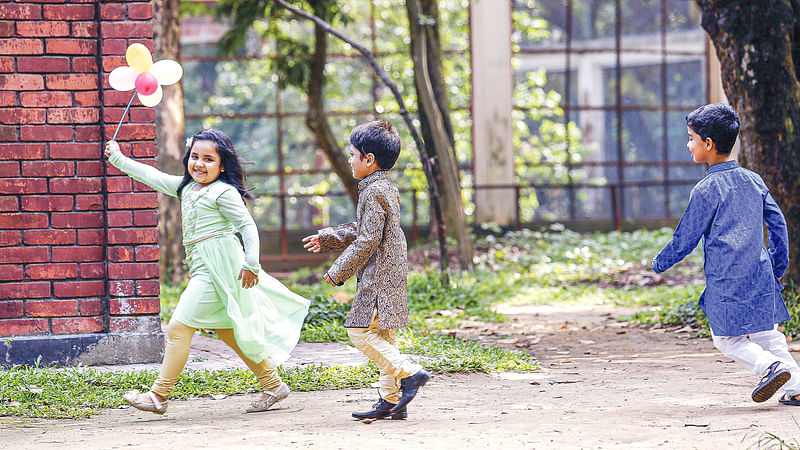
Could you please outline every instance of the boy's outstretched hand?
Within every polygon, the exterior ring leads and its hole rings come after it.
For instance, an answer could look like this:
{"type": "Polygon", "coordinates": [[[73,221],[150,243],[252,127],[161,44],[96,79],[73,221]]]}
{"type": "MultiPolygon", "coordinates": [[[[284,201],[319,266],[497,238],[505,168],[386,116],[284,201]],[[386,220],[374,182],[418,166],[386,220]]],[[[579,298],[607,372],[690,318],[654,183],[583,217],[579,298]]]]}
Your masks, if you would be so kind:
{"type": "Polygon", "coordinates": [[[314,234],[316,235],[311,235],[304,238],[301,241],[305,243],[304,246],[309,252],[318,253],[322,250],[321,249],[319,239],[319,234],[314,234]]]}
{"type": "Polygon", "coordinates": [[[119,144],[115,141],[112,140],[107,142],[105,147],[104,154],[105,157],[108,158],[114,153],[119,152],[120,150],[119,144]]]}
{"type": "MultiPolygon", "coordinates": [[[[321,248],[318,234],[314,234],[316,235],[311,235],[304,238],[301,241],[305,243],[304,246],[309,252],[317,253],[321,253],[321,248]]],[[[332,286],[336,286],[329,277],[327,273],[325,273],[324,278],[327,283],[332,286]]]]}
{"type": "Polygon", "coordinates": [[[246,269],[241,269],[238,279],[242,281],[242,287],[246,289],[251,288],[259,283],[258,275],[246,269]]]}

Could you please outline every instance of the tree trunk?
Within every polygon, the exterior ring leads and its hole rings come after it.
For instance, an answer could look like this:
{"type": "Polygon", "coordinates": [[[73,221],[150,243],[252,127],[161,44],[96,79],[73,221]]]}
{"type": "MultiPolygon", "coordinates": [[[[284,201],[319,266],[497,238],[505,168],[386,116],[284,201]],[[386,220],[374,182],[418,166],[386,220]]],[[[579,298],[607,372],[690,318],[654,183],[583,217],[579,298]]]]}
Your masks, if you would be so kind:
{"type": "MultiPolygon", "coordinates": [[[[335,29],[321,18],[291,5],[285,0],[271,0],[275,3],[301,17],[312,21],[317,25],[321,27],[328,33],[345,42],[358,51],[362,55],[372,68],[374,72],[389,89],[392,93],[397,103],[400,115],[407,126],[417,148],[428,185],[433,217],[437,218],[438,223],[443,222],[442,217],[440,189],[440,182],[436,175],[438,168],[428,156],[425,144],[417,131],[416,127],[405,105],[405,100],[396,84],[383,69],[373,54],[361,44],[335,29]]],[[[445,286],[449,281],[448,258],[440,258],[441,270],[441,279],[445,286]]],[[[441,256],[446,254],[446,246],[444,233],[440,232],[437,237],[441,256]]]]}
{"type": "Polygon", "coordinates": [[[797,247],[800,242],[800,84],[798,80],[800,76],[800,0],[785,0],[765,2],[718,0],[697,0],[702,12],[702,25],[713,41],[721,66],[723,86],[727,97],[740,116],[740,163],[760,174],[783,211],[788,223],[791,263],[785,276],[799,282],[800,266],[797,247]]]}
{"type": "Polygon", "coordinates": [[[306,117],[307,125],[314,135],[318,144],[325,154],[337,176],[341,179],[353,203],[357,205],[358,195],[357,183],[353,177],[348,159],[338,146],[337,142],[332,132],[326,117],[324,105],[324,84],[325,80],[324,71],[327,57],[326,53],[327,47],[327,34],[324,28],[315,23],[315,42],[312,67],[307,89],[308,99],[308,111],[306,117]]]}
{"type": "Polygon", "coordinates": [[[449,235],[456,238],[459,262],[462,269],[472,270],[473,249],[469,229],[464,212],[457,162],[455,157],[452,127],[450,123],[446,92],[442,75],[438,33],[438,7],[437,0],[423,0],[424,8],[418,0],[406,0],[410,28],[411,42],[411,53],[414,63],[415,83],[418,99],[418,106],[425,144],[428,150],[428,157],[436,157],[441,195],[442,211],[449,235]]]}
{"type": "MultiPolygon", "coordinates": [[[[159,106],[155,108],[155,118],[157,135],[158,163],[160,169],[169,173],[184,174],[182,161],[184,150],[184,118],[182,86],[180,82],[170,86],[165,86],[163,99],[159,106]]],[[[163,283],[175,285],[180,284],[184,279],[185,275],[183,267],[184,255],[181,226],[180,200],[161,194],[159,194],[159,218],[160,278],[163,283]]],[[[179,27],[179,0],[152,0],[153,11],[154,59],[180,59],[179,27]]]]}
{"type": "MultiPolygon", "coordinates": [[[[427,67],[435,102],[442,116],[444,128],[452,147],[455,145],[454,136],[449,110],[449,103],[447,91],[443,76],[441,56],[439,25],[439,17],[438,0],[420,0],[421,14],[428,19],[427,26],[421,27],[418,20],[410,23],[410,32],[412,48],[416,45],[416,40],[422,39],[425,44],[427,67]],[[425,36],[419,36],[424,30],[425,36]]],[[[419,109],[423,137],[427,143],[432,141],[432,133],[425,110],[419,109]]]]}

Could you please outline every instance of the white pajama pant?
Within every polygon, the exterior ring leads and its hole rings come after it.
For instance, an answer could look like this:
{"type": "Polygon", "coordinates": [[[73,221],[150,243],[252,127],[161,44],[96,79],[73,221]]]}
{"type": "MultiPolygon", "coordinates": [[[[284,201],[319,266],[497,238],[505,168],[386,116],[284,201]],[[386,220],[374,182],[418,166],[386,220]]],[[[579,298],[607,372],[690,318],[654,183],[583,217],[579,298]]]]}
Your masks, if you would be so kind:
{"type": "Polygon", "coordinates": [[[771,330],[749,334],[749,339],[745,336],[717,336],[712,333],[713,343],[723,354],[739,363],[752,373],[758,375],[763,375],[774,361],[782,361],[791,374],[791,379],[783,386],[783,390],[790,395],[800,394],[800,368],[794,358],[789,351],[786,337],[779,331],[776,326],[771,330]]]}
{"type": "Polygon", "coordinates": [[[421,369],[421,365],[411,362],[408,358],[400,353],[395,341],[395,330],[383,330],[379,328],[377,313],[375,309],[369,328],[347,328],[348,334],[355,347],[363,353],[378,366],[380,373],[380,386],[379,391],[381,398],[391,403],[397,404],[400,399],[400,381],[414,374],[421,369]]]}

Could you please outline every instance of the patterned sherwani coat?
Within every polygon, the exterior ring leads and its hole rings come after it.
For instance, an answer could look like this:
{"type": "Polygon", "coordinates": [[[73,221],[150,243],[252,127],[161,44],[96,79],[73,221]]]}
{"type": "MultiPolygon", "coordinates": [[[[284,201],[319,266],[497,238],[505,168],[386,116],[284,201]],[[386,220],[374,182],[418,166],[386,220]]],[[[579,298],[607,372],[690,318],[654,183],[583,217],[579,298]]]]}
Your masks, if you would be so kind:
{"type": "Polygon", "coordinates": [[[355,274],[358,280],[357,289],[345,327],[368,328],[376,307],[380,329],[389,330],[408,326],[409,321],[407,305],[407,279],[408,271],[406,238],[400,225],[399,192],[390,180],[386,171],[377,171],[358,182],[359,196],[357,207],[357,222],[326,228],[318,231],[321,251],[344,250],[330,268],[327,273],[333,283],[339,285],[355,274]]]}

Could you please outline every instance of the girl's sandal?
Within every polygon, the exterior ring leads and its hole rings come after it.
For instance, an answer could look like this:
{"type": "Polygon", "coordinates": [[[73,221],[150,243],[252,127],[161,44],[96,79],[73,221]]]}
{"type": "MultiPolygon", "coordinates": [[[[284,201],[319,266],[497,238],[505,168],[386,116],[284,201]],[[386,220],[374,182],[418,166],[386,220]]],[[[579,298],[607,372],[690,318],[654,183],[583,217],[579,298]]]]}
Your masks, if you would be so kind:
{"type": "Polygon", "coordinates": [[[133,390],[126,393],[123,398],[128,404],[140,410],[151,412],[161,415],[165,413],[168,405],[167,402],[161,402],[155,394],[151,390],[145,394],[141,394],[137,391],[133,390]],[[151,402],[144,401],[149,397],[151,402]]]}
{"type": "Polygon", "coordinates": [[[267,411],[269,409],[275,404],[288,397],[291,391],[286,383],[282,383],[274,392],[267,390],[262,392],[268,397],[264,400],[260,400],[252,403],[246,410],[247,413],[251,413],[267,411]]]}

